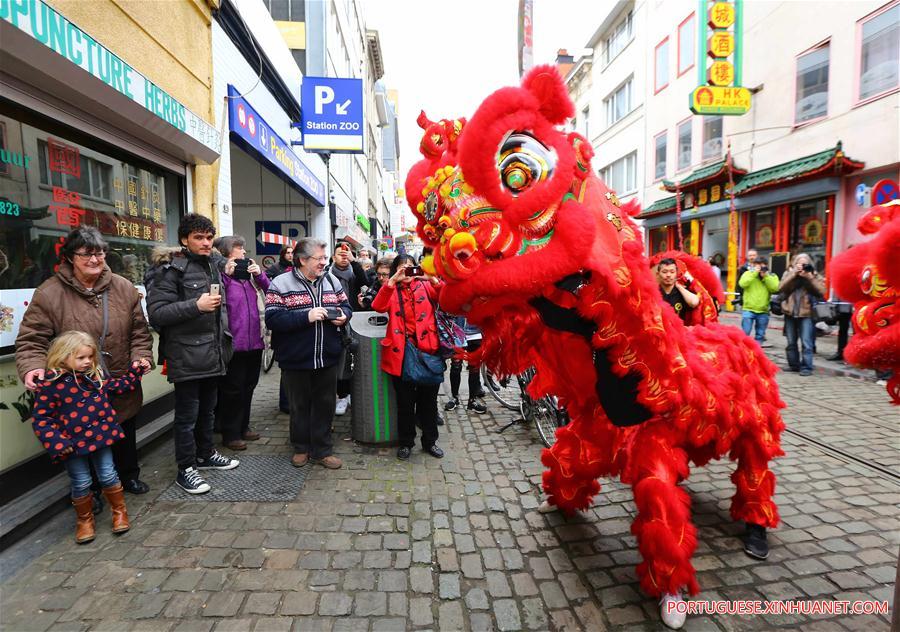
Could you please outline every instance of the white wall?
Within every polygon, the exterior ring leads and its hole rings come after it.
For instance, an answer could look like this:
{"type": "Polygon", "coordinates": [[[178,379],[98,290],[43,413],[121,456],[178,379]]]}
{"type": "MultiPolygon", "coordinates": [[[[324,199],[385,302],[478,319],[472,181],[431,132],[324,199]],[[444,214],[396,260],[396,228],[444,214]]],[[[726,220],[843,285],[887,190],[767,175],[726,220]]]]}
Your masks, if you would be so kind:
{"type": "MultiPolygon", "coordinates": [[[[643,110],[645,74],[643,51],[646,34],[645,17],[647,0],[639,0],[634,3],[629,3],[612,22],[609,31],[601,36],[594,48],[591,80],[590,117],[591,142],[595,150],[593,166],[596,171],[601,171],[604,167],[633,152],[637,151],[637,191],[640,195],[643,178],[644,132],[643,110]],[[633,76],[632,83],[632,109],[629,114],[612,125],[607,127],[604,102],[629,76],[633,76]],[[606,38],[616,27],[630,9],[633,13],[633,38],[618,55],[606,65],[603,51],[606,38]]],[[[617,192],[623,200],[629,200],[632,196],[623,192],[617,192]]]]}
{"type": "MultiPolygon", "coordinates": [[[[229,135],[226,97],[228,83],[232,84],[262,117],[274,132],[287,142],[298,135],[290,127],[291,120],[265,86],[256,80],[258,69],[251,68],[221,27],[214,21],[212,25],[215,125],[225,137],[218,166],[218,180],[217,203],[220,234],[231,234],[236,225],[244,225],[243,220],[234,216],[238,211],[234,205],[235,189],[231,180],[233,171],[230,144],[227,140],[229,135]],[[225,212],[226,204],[229,210],[225,212]]],[[[326,178],[325,166],[318,156],[306,152],[298,146],[292,149],[304,164],[324,183],[326,178]]],[[[312,218],[315,225],[312,231],[314,236],[327,239],[330,232],[326,211],[321,207],[313,207],[312,218]]],[[[288,54],[285,64],[289,59],[295,70],[299,71],[280,35],[276,29],[276,36],[288,54]]],[[[299,82],[296,87],[299,95],[299,82]]]]}

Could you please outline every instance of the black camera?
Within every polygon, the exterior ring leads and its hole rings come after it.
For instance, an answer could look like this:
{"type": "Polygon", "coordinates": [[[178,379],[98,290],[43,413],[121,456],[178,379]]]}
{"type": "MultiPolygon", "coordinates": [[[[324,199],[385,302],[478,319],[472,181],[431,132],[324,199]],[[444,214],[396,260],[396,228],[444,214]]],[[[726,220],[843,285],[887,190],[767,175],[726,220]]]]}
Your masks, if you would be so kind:
{"type": "Polygon", "coordinates": [[[329,320],[335,320],[340,318],[344,315],[342,310],[338,308],[332,307],[327,307],[326,310],[326,318],[329,320]]]}
{"type": "Polygon", "coordinates": [[[252,277],[248,271],[248,268],[251,263],[249,259],[239,259],[235,261],[235,267],[231,278],[238,280],[248,280],[252,277]]]}
{"type": "Polygon", "coordinates": [[[802,270],[805,272],[809,273],[813,273],[816,271],[815,270],[814,266],[808,263],[802,265],[802,270]]]}

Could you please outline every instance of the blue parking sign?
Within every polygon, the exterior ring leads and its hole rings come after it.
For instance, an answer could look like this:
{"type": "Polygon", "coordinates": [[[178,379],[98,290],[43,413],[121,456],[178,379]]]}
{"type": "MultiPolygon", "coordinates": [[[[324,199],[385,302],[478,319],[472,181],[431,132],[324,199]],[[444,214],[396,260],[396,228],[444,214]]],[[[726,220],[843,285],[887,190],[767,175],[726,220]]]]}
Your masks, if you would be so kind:
{"type": "Polygon", "coordinates": [[[348,153],[363,153],[364,126],[363,107],[363,88],[361,79],[350,79],[315,77],[303,77],[301,92],[302,124],[303,147],[308,151],[322,151],[348,153]]]}

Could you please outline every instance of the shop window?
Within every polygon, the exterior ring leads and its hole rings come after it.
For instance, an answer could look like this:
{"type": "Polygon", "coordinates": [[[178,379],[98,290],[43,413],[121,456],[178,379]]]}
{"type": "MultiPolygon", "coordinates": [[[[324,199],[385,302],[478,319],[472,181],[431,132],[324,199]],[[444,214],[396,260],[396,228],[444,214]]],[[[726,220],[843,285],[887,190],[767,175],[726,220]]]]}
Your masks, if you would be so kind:
{"type": "Polygon", "coordinates": [[[791,205],[790,238],[790,252],[792,258],[802,252],[810,255],[816,266],[817,271],[824,273],[825,267],[825,256],[827,213],[827,199],[805,201],[791,205]]]}
{"type": "Polygon", "coordinates": [[[678,143],[677,164],[677,169],[680,171],[690,167],[692,163],[692,119],[689,118],[678,125],[677,130],[678,143]]]}
{"type": "Polygon", "coordinates": [[[668,76],[668,49],[669,47],[668,36],[663,41],[658,44],[655,49],[654,76],[654,93],[658,93],[666,87],[669,81],[668,76]]]}
{"type": "Polygon", "coordinates": [[[668,250],[668,227],[666,226],[659,227],[650,229],[650,256],[668,250]]]}
{"type": "Polygon", "coordinates": [[[691,14],[678,28],[678,76],[680,76],[689,70],[695,64],[696,48],[696,22],[695,15],[691,14]]]}
{"type": "Polygon", "coordinates": [[[723,117],[721,116],[703,116],[703,133],[702,160],[721,158],[723,146],[722,138],[723,134],[723,117]]]}
{"type": "Polygon", "coordinates": [[[632,109],[632,90],[633,78],[630,77],[603,101],[606,115],[606,122],[607,128],[626,116],[632,109]]]}
{"type": "Polygon", "coordinates": [[[775,248],[776,209],[768,209],[751,212],[749,216],[748,228],[749,232],[747,243],[748,243],[748,249],[756,249],[760,256],[767,257],[775,248]]]}
{"type": "Polygon", "coordinates": [[[627,45],[631,40],[633,36],[633,26],[632,13],[629,11],[625,18],[617,24],[605,41],[603,53],[604,64],[610,63],[627,45]]]}
{"type": "Polygon", "coordinates": [[[885,9],[865,19],[860,22],[860,41],[859,100],[865,100],[885,94],[897,88],[900,83],[900,3],[894,2],[885,9]]]}
{"type": "Polygon", "coordinates": [[[666,174],[667,146],[667,132],[664,132],[655,137],[655,159],[654,178],[657,180],[664,178],[666,174]]]}
{"type": "Polygon", "coordinates": [[[9,163],[11,159],[9,152],[9,146],[7,142],[7,132],[5,123],[0,122],[0,151],[3,159],[0,163],[0,175],[9,175],[10,171],[9,163]]]}
{"type": "Polygon", "coordinates": [[[828,87],[829,77],[829,58],[830,46],[826,43],[798,57],[797,64],[795,114],[795,123],[800,124],[827,116],[828,87]]]}
{"type": "Polygon", "coordinates": [[[636,166],[636,151],[620,159],[615,161],[601,170],[601,177],[610,189],[615,191],[620,195],[625,195],[633,192],[637,189],[636,166]]]}
{"type": "Polygon", "coordinates": [[[58,250],[63,237],[76,225],[96,226],[111,246],[107,261],[111,270],[141,285],[154,246],[174,243],[178,219],[183,214],[184,182],[178,176],[124,155],[111,155],[108,149],[71,140],[65,130],[50,122],[44,123],[28,118],[28,123],[20,121],[17,114],[0,111],[0,122],[8,135],[3,142],[22,155],[28,168],[10,165],[9,173],[0,177],[0,201],[5,212],[0,216],[0,285],[2,290],[28,290],[36,287],[53,274],[58,264],[58,250]]]}

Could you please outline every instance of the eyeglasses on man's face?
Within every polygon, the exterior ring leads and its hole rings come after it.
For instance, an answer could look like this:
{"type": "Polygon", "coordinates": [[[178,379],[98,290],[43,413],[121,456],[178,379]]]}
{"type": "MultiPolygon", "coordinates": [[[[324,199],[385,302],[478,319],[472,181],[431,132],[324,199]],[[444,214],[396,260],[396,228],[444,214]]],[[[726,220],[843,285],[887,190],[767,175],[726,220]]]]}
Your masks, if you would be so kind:
{"type": "Polygon", "coordinates": [[[74,252],[73,254],[78,257],[84,260],[89,260],[92,258],[96,258],[97,260],[101,260],[105,259],[106,255],[106,251],[100,251],[98,252],[74,252]]]}
{"type": "Polygon", "coordinates": [[[328,257],[323,255],[324,256],[315,257],[311,257],[305,258],[306,260],[320,262],[329,260],[328,259],[328,257]]]}

